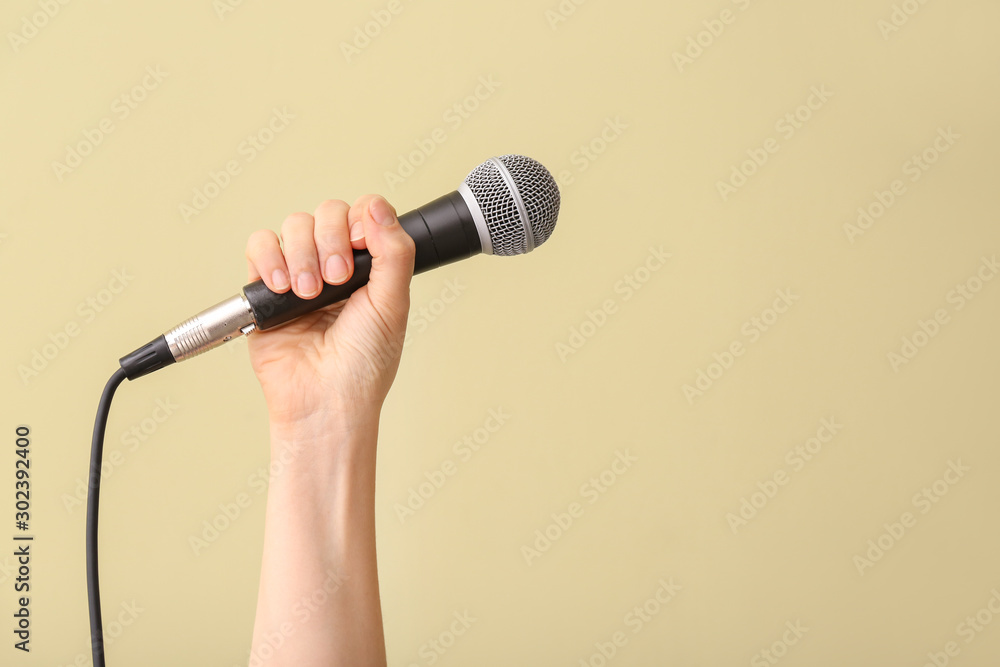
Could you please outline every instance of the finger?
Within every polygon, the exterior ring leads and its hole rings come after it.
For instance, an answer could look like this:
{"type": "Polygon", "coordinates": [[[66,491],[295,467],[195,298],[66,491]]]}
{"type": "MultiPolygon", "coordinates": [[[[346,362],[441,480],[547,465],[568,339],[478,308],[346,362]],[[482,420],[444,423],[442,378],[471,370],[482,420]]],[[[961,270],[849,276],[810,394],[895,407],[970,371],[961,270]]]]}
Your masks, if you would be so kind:
{"type": "Polygon", "coordinates": [[[266,286],[273,291],[279,293],[286,292],[290,286],[288,270],[277,235],[271,230],[257,230],[248,239],[246,250],[249,278],[251,282],[262,278],[266,286]]]}
{"type": "Polygon", "coordinates": [[[372,265],[368,288],[369,298],[383,320],[398,334],[404,331],[409,307],[409,286],[414,267],[415,245],[413,240],[400,225],[394,209],[381,196],[372,196],[362,215],[367,247],[372,256],[372,265]]]}
{"type": "Polygon", "coordinates": [[[364,218],[368,211],[371,200],[378,195],[368,194],[358,198],[352,206],[348,214],[349,236],[353,249],[362,249],[366,248],[364,225],[364,218]]]}
{"type": "Polygon", "coordinates": [[[348,217],[350,206],[345,202],[337,200],[327,200],[320,204],[314,213],[315,223],[314,235],[317,248],[319,265],[324,281],[330,284],[341,284],[349,278],[353,271],[353,255],[349,238],[348,217]]]}
{"type": "Polygon", "coordinates": [[[295,213],[287,217],[282,226],[281,236],[285,260],[291,277],[291,283],[294,293],[303,298],[314,298],[321,290],[322,280],[320,276],[317,250],[314,235],[314,217],[306,213],[295,213]]]}

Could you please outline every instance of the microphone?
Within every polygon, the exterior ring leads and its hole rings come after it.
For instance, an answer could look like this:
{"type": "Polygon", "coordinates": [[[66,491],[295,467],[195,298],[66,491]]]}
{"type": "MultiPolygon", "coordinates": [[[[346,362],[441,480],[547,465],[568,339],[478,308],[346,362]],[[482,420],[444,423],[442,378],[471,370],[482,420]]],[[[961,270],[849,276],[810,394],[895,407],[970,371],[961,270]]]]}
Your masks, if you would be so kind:
{"type": "MultiPolygon", "coordinates": [[[[404,229],[414,240],[416,249],[414,274],[482,253],[503,256],[523,255],[544,243],[553,232],[560,208],[560,194],[556,182],[545,167],[533,159],[518,154],[490,158],[471,171],[456,190],[397,218],[404,229]]],[[[372,257],[367,250],[354,250],[354,271],[348,282],[338,285],[324,284],[321,294],[311,299],[301,299],[290,290],[282,294],[273,293],[260,279],[244,286],[241,293],[205,310],[119,360],[127,379],[132,380],[217,347],[241,335],[277,327],[300,316],[345,299],[369,281],[372,257]]]]}

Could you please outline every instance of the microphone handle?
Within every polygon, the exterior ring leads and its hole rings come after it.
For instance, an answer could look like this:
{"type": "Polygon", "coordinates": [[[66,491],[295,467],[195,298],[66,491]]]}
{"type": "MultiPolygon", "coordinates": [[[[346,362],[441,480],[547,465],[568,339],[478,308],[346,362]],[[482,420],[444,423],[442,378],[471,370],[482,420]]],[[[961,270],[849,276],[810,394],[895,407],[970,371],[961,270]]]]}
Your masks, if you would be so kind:
{"type": "MultiPolygon", "coordinates": [[[[469,257],[482,251],[482,245],[471,213],[460,192],[454,191],[399,217],[399,221],[405,231],[414,239],[416,250],[414,274],[469,257]]],[[[348,281],[339,285],[324,284],[320,294],[312,299],[301,299],[290,290],[281,294],[273,292],[260,279],[243,287],[243,294],[251,309],[257,329],[264,330],[276,327],[300,316],[345,299],[369,281],[372,258],[368,250],[353,250],[354,272],[348,281]]]]}
{"type": "MultiPolygon", "coordinates": [[[[245,285],[242,294],[230,298],[198,314],[119,360],[127,378],[132,380],[179,361],[195,356],[255,329],[266,330],[276,327],[300,316],[345,299],[369,281],[372,259],[367,250],[354,250],[355,267],[351,279],[340,285],[325,284],[320,294],[312,299],[301,299],[290,290],[282,294],[273,293],[261,280],[245,285]]],[[[481,253],[483,247],[474,218],[462,195],[455,191],[399,217],[401,225],[414,240],[416,248],[414,272],[418,273],[481,253]]]]}

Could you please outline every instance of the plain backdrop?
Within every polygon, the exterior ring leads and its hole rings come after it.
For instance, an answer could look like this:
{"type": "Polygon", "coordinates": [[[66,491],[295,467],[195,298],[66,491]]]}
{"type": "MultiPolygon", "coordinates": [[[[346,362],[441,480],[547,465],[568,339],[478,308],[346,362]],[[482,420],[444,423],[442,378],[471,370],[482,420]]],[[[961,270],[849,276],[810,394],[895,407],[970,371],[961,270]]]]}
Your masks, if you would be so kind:
{"type": "MultiPolygon", "coordinates": [[[[390,666],[414,665],[923,665],[935,655],[966,667],[995,664],[1000,652],[997,530],[1000,470],[996,424],[1000,231],[996,193],[1000,6],[987,0],[816,3],[547,1],[175,2],[8,0],[0,11],[0,276],[4,289],[0,498],[0,572],[0,664],[89,665],[83,504],[92,420],[101,389],[121,356],[237,290],[246,282],[245,238],[323,200],[381,192],[403,212],[454,189],[473,167],[494,154],[521,153],[543,162],[560,180],[563,207],[554,236],[534,253],[518,258],[478,257],[414,279],[409,341],[382,419],[376,506],[381,590],[390,666]],[[32,653],[13,650],[14,428],[32,429],[32,653]]],[[[247,665],[256,596],[269,460],[265,409],[242,341],[122,386],[110,412],[101,526],[102,580],[110,665],[247,665]]]]}

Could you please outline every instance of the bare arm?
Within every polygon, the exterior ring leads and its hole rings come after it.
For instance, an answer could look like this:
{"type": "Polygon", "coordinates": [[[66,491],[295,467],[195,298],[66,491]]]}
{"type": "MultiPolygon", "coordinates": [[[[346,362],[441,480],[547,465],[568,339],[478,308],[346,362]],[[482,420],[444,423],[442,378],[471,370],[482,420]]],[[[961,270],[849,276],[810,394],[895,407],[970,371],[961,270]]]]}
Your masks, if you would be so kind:
{"type": "Polygon", "coordinates": [[[266,508],[263,557],[250,667],[373,666],[386,664],[376,564],[374,506],[376,447],[380,411],[399,362],[409,302],[408,289],[413,267],[413,242],[400,227],[391,208],[382,198],[368,195],[349,207],[344,202],[324,202],[314,215],[291,215],[282,228],[282,246],[271,231],[252,235],[247,250],[251,280],[262,276],[270,288],[280,292],[289,288],[274,271],[285,272],[298,295],[308,299],[318,293],[320,277],[330,283],[344,282],[353,268],[349,249],[367,246],[373,257],[370,282],[346,302],[298,319],[276,330],[250,334],[250,358],[267,400],[270,422],[272,472],[266,508]],[[312,288],[298,276],[312,272],[312,288]]]}

